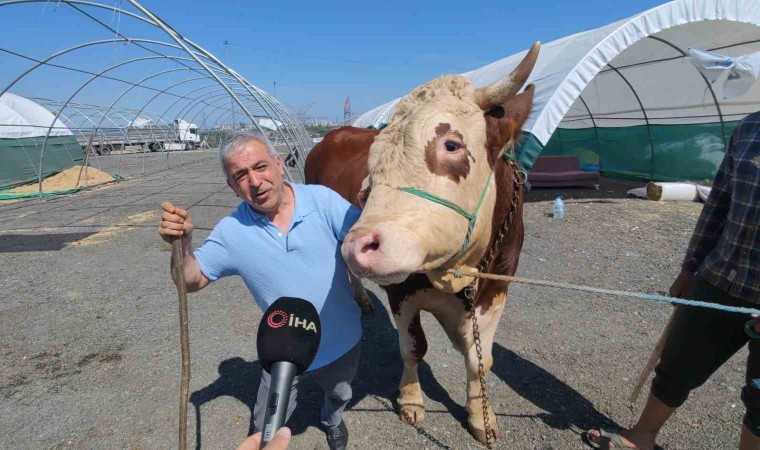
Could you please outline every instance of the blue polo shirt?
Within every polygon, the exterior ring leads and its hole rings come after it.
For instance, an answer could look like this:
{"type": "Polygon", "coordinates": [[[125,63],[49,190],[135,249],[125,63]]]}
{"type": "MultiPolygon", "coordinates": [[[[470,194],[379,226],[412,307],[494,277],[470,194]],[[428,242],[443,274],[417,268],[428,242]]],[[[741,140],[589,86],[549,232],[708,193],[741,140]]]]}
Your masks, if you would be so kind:
{"type": "Polygon", "coordinates": [[[211,281],[230,275],[240,275],[257,303],[264,311],[280,297],[289,296],[306,299],[314,305],[319,313],[322,326],[322,335],[319,350],[309,370],[315,370],[334,361],[345,354],[359,342],[362,332],[359,307],[354,299],[346,265],[340,252],[340,245],[351,226],[359,219],[360,211],[330,189],[317,185],[291,184],[295,198],[295,207],[288,233],[284,234],[265,216],[254,212],[245,201],[231,214],[220,221],[203,244],[194,253],[203,274],[211,281]]]}

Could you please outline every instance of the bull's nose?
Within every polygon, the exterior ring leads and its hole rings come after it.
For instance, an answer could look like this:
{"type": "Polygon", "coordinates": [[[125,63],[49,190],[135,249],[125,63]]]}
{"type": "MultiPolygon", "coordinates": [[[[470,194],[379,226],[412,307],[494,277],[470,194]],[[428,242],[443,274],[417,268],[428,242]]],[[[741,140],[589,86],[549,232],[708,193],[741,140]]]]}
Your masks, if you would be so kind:
{"type": "Polygon", "coordinates": [[[357,275],[364,275],[371,274],[375,269],[375,265],[380,254],[380,247],[381,241],[380,234],[376,232],[370,232],[359,237],[349,244],[348,253],[348,264],[357,275]]]}

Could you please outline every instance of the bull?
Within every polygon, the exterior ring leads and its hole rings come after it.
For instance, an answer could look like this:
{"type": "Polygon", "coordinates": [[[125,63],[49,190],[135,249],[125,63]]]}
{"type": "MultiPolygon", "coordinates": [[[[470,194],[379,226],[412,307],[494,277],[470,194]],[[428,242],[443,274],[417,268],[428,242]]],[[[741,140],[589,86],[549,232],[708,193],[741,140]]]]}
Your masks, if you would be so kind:
{"type": "MultiPolygon", "coordinates": [[[[477,269],[494,274],[515,275],[525,234],[522,216],[524,173],[519,170],[514,152],[522,126],[531,111],[534,89],[530,84],[519,95],[537,59],[540,43],[535,43],[512,73],[493,85],[477,89],[461,75],[444,76],[417,87],[397,104],[395,116],[382,131],[344,127],[330,132],[312,150],[305,161],[306,182],[326,185],[363,210],[360,219],[350,230],[340,249],[352,273],[384,287],[399,335],[399,347],[404,364],[398,400],[400,420],[415,426],[426,417],[417,369],[428,347],[420,319],[420,311],[430,311],[441,325],[455,348],[464,355],[467,374],[467,395],[468,429],[481,444],[501,435],[482,383],[493,364],[492,343],[508,294],[509,282],[477,279],[448,273],[448,269],[477,269]]],[[[356,294],[366,299],[366,292],[356,294]]]]}

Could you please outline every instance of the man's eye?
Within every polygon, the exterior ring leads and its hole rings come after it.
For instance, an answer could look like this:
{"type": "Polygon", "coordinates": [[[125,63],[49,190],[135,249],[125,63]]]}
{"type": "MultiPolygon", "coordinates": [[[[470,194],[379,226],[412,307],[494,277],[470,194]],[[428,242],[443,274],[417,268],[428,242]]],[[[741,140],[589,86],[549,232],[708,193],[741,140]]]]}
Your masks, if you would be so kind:
{"type": "Polygon", "coordinates": [[[236,182],[237,181],[241,181],[246,177],[246,173],[244,172],[239,174],[235,177],[236,182]]]}

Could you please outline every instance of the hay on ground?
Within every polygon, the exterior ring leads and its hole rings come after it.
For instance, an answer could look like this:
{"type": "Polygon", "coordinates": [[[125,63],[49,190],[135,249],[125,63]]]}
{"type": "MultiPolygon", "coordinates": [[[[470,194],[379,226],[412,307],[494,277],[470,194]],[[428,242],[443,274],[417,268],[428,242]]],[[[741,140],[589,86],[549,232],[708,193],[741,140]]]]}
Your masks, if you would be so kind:
{"type": "MultiPolygon", "coordinates": [[[[75,166],[43,180],[42,189],[43,193],[49,192],[70,190],[93,185],[114,181],[113,176],[92,167],[88,167],[85,175],[85,170],[80,166],[75,166]]],[[[9,193],[16,194],[37,193],[39,190],[39,183],[35,183],[27,185],[20,186],[10,190],[9,193]]]]}

